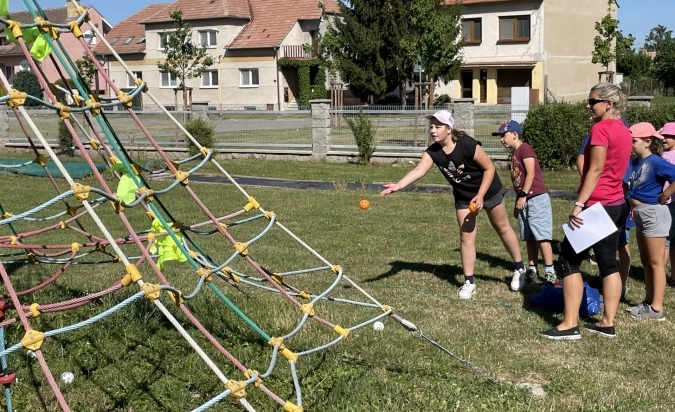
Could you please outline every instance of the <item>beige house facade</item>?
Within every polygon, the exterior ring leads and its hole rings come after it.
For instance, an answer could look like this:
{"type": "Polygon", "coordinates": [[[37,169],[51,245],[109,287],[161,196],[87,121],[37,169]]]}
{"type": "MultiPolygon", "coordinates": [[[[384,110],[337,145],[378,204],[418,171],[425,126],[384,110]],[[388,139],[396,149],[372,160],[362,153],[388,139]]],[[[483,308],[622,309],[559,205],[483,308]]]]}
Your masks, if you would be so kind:
{"type": "MultiPolygon", "coordinates": [[[[179,82],[172,74],[159,71],[157,64],[166,61],[162,39],[174,28],[170,17],[171,11],[180,9],[192,28],[192,43],[207,46],[207,52],[213,56],[214,64],[198,78],[186,79],[186,86],[191,89],[192,104],[205,105],[212,109],[256,110],[280,110],[297,107],[298,85],[297,72],[280,69],[279,61],[283,59],[312,60],[315,56],[315,40],[322,27],[322,12],[316,0],[300,0],[285,4],[260,0],[223,0],[224,8],[216,10],[210,0],[179,0],[173,3],[155,4],[147,7],[116,26],[106,37],[114,49],[133,73],[132,77],[121,64],[113,59],[103,45],[98,45],[94,52],[109,61],[107,71],[117,87],[133,87],[135,77],[143,78],[152,93],[165,107],[182,110],[182,92],[176,90],[179,82]]],[[[324,2],[327,12],[335,13],[338,9],[337,3],[332,0],[324,2]]]]}
{"type": "MultiPolygon", "coordinates": [[[[598,82],[599,74],[604,68],[591,62],[596,32],[594,24],[605,16],[610,6],[607,0],[545,0],[533,1],[511,0],[463,0],[462,31],[466,44],[463,50],[464,63],[456,81],[438,86],[436,94],[447,94],[454,99],[461,98],[473,98],[477,104],[512,104],[511,87],[529,87],[529,104],[543,102],[545,98],[573,102],[582,100],[586,97],[591,86],[598,82]]],[[[617,4],[612,2],[611,11],[615,17],[617,4]]]]}

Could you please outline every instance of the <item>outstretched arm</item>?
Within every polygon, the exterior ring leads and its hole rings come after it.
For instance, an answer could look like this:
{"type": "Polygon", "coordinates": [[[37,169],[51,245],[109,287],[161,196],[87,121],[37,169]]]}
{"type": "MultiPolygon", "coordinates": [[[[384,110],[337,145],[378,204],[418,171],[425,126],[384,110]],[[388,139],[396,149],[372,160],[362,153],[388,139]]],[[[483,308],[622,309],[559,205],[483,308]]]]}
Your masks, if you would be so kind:
{"type": "Polygon", "coordinates": [[[433,165],[433,161],[428,153],[425,152],[417,166],[409,172],[397,183],[387,184],[384,185],[385,189],[380,194],[380,196],[385,196],[391,193],[399,191],[424,176],[433,165]]]}

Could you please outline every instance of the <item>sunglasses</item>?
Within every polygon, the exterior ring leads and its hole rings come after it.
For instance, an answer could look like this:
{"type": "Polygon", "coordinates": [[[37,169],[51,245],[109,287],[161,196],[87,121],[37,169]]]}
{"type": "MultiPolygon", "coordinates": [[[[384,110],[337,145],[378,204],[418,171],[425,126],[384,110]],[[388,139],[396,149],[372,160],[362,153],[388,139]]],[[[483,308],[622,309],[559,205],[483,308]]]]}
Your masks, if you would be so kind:
{"type": "Polygon", "coordinates": [[[594,99],[589,98],[587,101],[588,105],[592,107],[598,103],[602,102],[606,102],[608,100],[594,99]]]}

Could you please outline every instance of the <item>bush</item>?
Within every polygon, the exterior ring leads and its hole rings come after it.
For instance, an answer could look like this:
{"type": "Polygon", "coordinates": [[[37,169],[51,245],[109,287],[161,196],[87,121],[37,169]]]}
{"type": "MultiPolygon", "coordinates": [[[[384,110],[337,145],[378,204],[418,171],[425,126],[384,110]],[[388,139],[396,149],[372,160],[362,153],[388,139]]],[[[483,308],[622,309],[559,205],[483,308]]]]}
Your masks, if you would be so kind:
{"type": "Polygon", "coordinates": [[[363,113],[362,109],[359,109],[359,113],[352,118],[346,118],[347,122],[353,134],[358,150],[358,164],[368,164],[375,149],[374,139],[375,135],[375,131],[373,127],[372,122],[369,116],[363,113]]]}
{"type": "MultiPolygon", "coordinates": [[[[185,124],[185,128],[202,147],[213,148],[214,142],[215,128],[209,121],[201,117],[197,117],[185,124]]],[[[191,156],[199,153],[199,149],[186,137],[189,152],[191,156]]]]}
{"type": "Polygon", "coordinates": [[[585,103],[570,104],[566,103],[551,103],[531,107],[523,126],[523,140],[533,147],[543,168],[554,170],[559,169],[568,169],[573,165],[584,138],[588,133],[592,122],[585,103]]]}
{"type": "Polygon", "coordinates": [[[451,103],[451,99],[449,95],[447,94],[442,94],[435,100],[435,104],[447,104],[451,103]]]}
{"type": "Polygon", "coordinates": [[[631,125],[639,122],[650,122],[658,131],[665,123],[675,121],[675,104],[653,105],[653,104],[649,107],[642,105],[634,105],[628,108],[626,115],[626,118],[631,125]]]}
{"type": "Polygon", "coordinates": [[[64,121],[58,121],[58,138],[59,146],[60,150],[65,152],[67,155],[71,156],[74,154],[74,150],[71,149],[74,144],[73,138],[68,129],[64,121]]]}
{"type": "MultiPolygon", "coordinates": [[[[138,111],[143,110],[143,94],[144,93],[140,92],[132,98],[132,108],[133,110],[138,111]]],[[[130,94],[134,91],[134,88],[123,88],[119,90],[121,91],[130,94]]]]}
{"type": "MultiPolygon", "coordinates": [[[[12,79],[12,87],[17,90],[28,93],[38,99],[42,100],[43,96],[42,86],[40,84],[36,75],[32,71],[26,70],[16,72],[12,79]]],[[[25,106],[39,106],[42,104],[31,99],[27,99],[25,102],[25,106]]]]}

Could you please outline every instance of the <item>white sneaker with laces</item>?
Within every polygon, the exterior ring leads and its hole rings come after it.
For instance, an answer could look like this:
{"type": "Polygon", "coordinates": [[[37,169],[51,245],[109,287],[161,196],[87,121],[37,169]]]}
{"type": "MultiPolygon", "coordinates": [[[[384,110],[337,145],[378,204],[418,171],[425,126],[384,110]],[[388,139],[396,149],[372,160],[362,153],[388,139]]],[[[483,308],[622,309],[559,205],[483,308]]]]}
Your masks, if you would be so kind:
{"type": "Polygon", "coordinates": [[[465,284],[458,289],[457,294],[459,299],[466,300],[471,299],[471,298],[475,293],[476,289],[476,285],[475,284],[471,284],[469,281],[465,281],[465,284]]]}
{"type": "Polygon", "coordinates": [[[513,291],[520,291],[524,287],[526,280],[526,274],[524,269],[520,269],[514,271],[512,280],[510,286],[513,291]]]}

